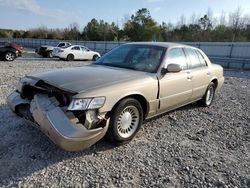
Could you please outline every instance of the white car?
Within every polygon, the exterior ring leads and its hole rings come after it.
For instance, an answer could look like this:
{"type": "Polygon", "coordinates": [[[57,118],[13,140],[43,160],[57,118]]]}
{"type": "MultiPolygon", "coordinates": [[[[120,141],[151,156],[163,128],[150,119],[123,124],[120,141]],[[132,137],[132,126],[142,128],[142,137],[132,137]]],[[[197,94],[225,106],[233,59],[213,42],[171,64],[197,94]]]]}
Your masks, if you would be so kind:
{"type": "Polygon", "coordinates": [[[92,51],[86,47],[85,46],[77,45],[71,45],[73,46],[63,47],[59,49],[58,48],[53,51],[52,54],[54,57],[58,57],[58,58],[70,61],[77,60],[93,60],[93,61],[97,60],[100,56],[100,55],[98,52],[92,51]]]}

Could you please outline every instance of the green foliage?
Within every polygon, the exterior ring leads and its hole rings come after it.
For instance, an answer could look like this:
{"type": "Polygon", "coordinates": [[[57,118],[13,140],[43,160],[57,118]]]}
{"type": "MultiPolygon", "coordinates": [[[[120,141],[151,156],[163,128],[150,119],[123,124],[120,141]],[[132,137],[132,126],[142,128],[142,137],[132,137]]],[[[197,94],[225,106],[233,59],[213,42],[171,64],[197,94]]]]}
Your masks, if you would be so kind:
{"type": "Polygon", "coordinates": [[[127,36],[129,40],[134,41],[152,41],[159,40],[160,32],[160,27],[152,18],[148,9],[143,8],[139,10],[138,10],[135,15],[132,15],[130,20],[126,23],[125,22],[124,31],[125,36],[127,36]]]}
{"type": "Polygon", "coordinates": [[[84,36],[86,40],[95,41],[110,41],[119,40],[119,27],[115,25],[115,23],[114,22],[110,24],[102,20],[98,21],[96,19],[92,19],[85,27],[83,32],[83,36],[84,36]]]}
{"type": "Polygon", "coordinates": [[[0,30],[0,38],[6,38],[7,36],[6,32],[4,30],[0,30]]]}
{"type": "Polygon", "coordinates": [[[93,18],[81,31],[80,26],[76,23],[70,24],[67,28],[61,29],[49,29],[44,26],[26,31],[12,30],[0,29],[0,38],[6,38],[10,37],[17,38],[36,38],[66,40],[78,40],[101,41],[155,41],[188,42],[209,41],[213,42],[218,41],[224,42],[241,41],[250,41],[250,19],[247,19],[241,15],[240,9],[238,9],[234,12],[229,14],[229,20],[227,24],[222,14],[222,16],[219,24],[215,22],[210,12],[199,18],[194,18],[192,22],[188,24],[185,23],[185,17],[181,16],[181,21],[175,26],[171,23],[165,23],[159,24],[152,18],[149,9],[143,8],[140,9],[134,14],[123,24],[123,28],[121,30],[113,21],[111,24],[102,20],[97,20],[93,18]]]}
{"type": "Polygon", "coordinates": [[[205,16],[204,14],[204,17],[202,17],[199,19],[199,23],[202,29],[202,30],[206,31],[211,30],[213,26],[211,21],[206,14],[205,16]]]}

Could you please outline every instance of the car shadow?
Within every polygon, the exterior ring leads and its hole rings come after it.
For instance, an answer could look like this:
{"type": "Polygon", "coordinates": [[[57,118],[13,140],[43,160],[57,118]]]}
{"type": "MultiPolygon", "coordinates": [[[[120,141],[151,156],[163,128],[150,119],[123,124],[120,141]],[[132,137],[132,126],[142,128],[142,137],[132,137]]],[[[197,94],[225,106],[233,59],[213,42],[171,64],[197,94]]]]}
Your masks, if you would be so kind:
{"type": "Polygon", "coordinates": [[[0,186],[7,186],[12,182],[18,179],[29,176],[35,172],[45,168],[48,166],[73,158],[81,157],[89,155],[94,156],[99,154],[107,150],[117,147],[113,145],[105,139],[100,140],[100,141],[91,147],[82,151],[76,152],[68,152],[63,150],[58,147],[47,138],[42,132],[31,126],[28,123],[11,112],[7,105],[3,104],[5,105],[0,105],[0,119],[0,164],[0,186]]]}
{"type": "Polygon", "coordinates": [[[37,57],[19,57],[18,60],[31,61],[60,61],[60,59],[56,58],[51,58],[37,57]]]}
{"type": "MultiPolygon", "coordinates": [[[[20,57],[16,60],[25,61],[39,61],[39,62],[43,61],[47,62],[48,61],[59,61],[66,62],[70,62],[72,61],[62,60],[58,58],[53,58],[37,57],[20,57]]],[[[75,60],[72,62],[76,61],[74,62],[87,62],[92,63],[96,61],[88,60],[75,60]]]]}

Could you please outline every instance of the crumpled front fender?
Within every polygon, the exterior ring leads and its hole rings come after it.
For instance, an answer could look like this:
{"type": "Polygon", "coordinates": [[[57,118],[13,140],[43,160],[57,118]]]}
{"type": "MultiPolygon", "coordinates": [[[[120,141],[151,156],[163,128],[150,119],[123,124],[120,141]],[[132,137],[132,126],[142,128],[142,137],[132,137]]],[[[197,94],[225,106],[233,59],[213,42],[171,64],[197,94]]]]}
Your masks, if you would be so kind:
{"type": "MultiPolygon", "coordinates": [[[[30,111],[34,119],[33,125],[38,128],[43,132],[56,144],[63,149],[69,151],[75,151],[82,150],[89,147],[94,144],[102,138],[103,138],[106,133],[108,128],[109,120],[102,120],[107,122],[103,125],[105,126],[94,129],[88,129],[81,125],[77,125],[70,120],[58,105],[58,101],[54,98],[48,98],[46,95],[38,94],[34,96],[34,99],[30,103],[30,111]]],[[[15,111],[17,105],[28,101],[22,101],[23,99],[19,96],[19,93],[15,92],[8,97],[8,103],[12,110],[15,111]]]]}

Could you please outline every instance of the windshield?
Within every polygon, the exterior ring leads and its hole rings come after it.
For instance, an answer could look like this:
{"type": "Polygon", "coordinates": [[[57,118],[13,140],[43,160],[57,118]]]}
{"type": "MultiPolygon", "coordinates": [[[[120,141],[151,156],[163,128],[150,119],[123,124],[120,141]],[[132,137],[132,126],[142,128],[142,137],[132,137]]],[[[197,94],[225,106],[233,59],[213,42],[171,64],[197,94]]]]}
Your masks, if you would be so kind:
{"type": "Polygon", "coordinates": [[[99,65],[103,65],[117,67],[130,69],[147,72],[154,73],[157,71],[160,64],[165,53],[165,48],[156,46],[144,45],[123,45],[119,47],[118,47],[106,54],[104,56],[97,60],[95,64],[99,65]]]}

